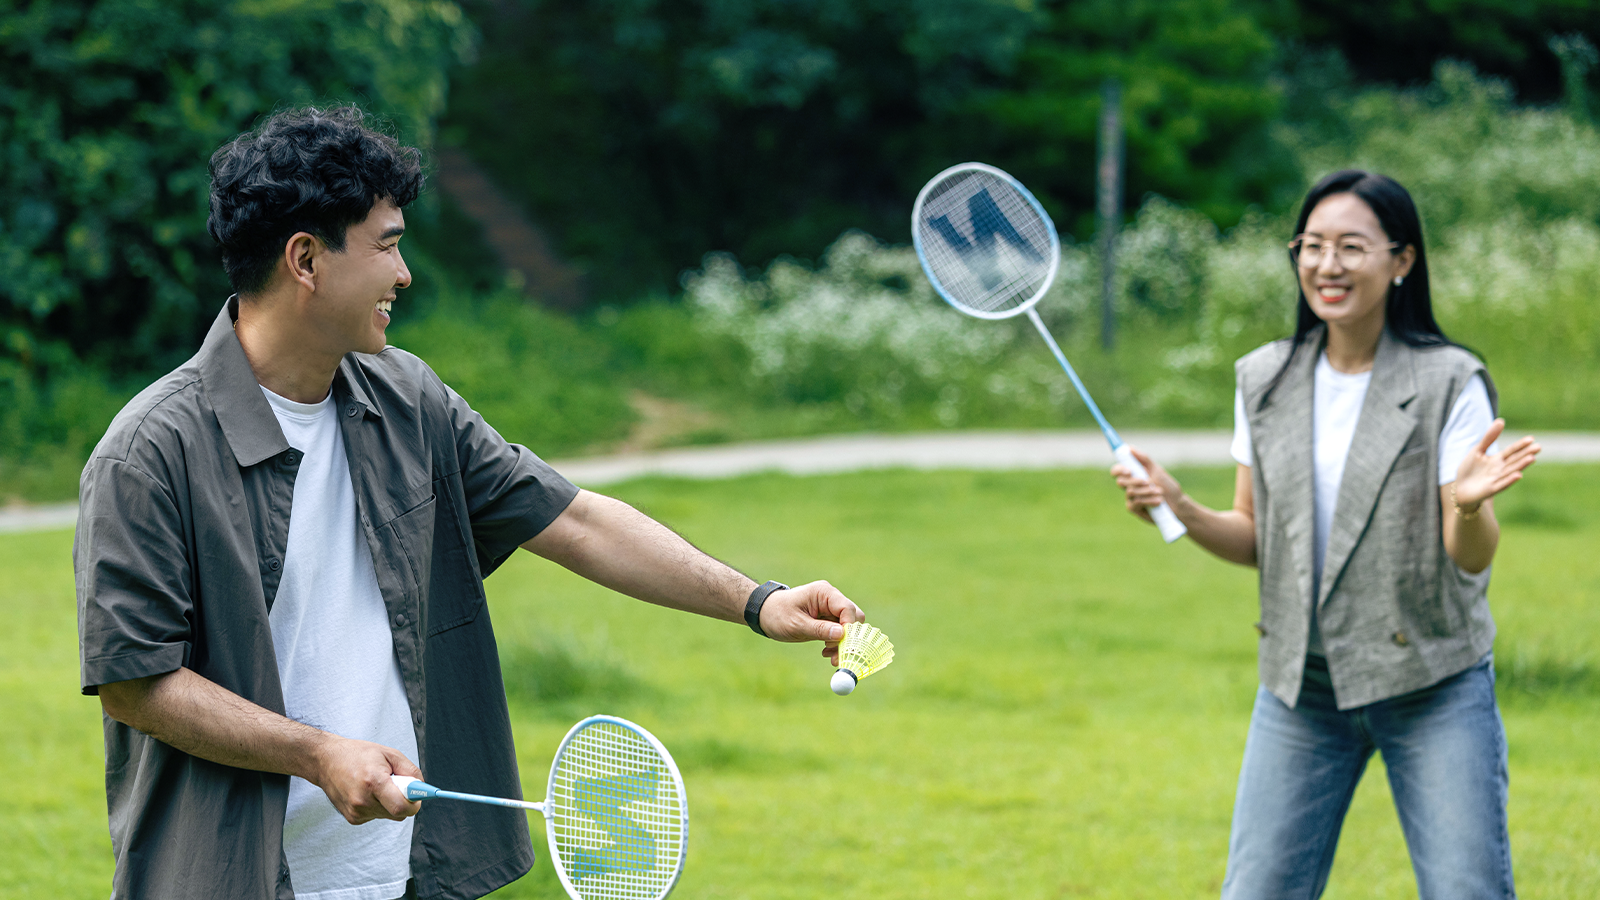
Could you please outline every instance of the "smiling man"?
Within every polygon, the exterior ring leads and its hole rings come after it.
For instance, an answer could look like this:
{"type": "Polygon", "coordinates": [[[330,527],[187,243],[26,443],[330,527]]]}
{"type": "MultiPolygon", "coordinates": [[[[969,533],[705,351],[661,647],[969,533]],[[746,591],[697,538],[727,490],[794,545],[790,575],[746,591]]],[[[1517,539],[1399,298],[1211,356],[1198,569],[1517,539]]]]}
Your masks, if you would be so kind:
{"type": "Polygon", "coordinates": [[[479,897],[517,878],[533,864],[524,813],[468,803],[421,807],[404,799],[389,775],[411,775],[470,792],[520,796],[515,753],[482,579],[521,547],[638,599],[736,622],[781,641],[821,640],[834,658],[844,622],[860,621],[860,609],[824,581],[796,588],[756,583],[619,501],[578,489],[521,446],[507,443],[418,358],[384,344],[393,302],[412,279],[399,250],[407,207],[423,186],[419,153],[366,126],[358,109],[284,111],[213,155],[210,229],[235,289],[195,357],[139,394],[116,418],[84,470],[75,548],[83,692],[99,695],[104,711],[108,805],[115,860],[114,898],[376,900],[479,897]]]}

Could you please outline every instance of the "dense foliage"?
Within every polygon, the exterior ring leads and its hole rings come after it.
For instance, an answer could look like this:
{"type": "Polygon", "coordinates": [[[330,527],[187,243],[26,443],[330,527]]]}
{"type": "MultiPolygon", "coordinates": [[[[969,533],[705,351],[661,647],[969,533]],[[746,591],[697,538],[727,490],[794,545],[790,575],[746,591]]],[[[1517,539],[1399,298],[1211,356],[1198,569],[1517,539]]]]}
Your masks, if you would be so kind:
{"type": "Polygon", "coordinates": [[[1126,128],[1128,204],[1156,192],[1231,227],[1251,206],[1278,213],[1296,199],[1307,177],[1276,125],[1327,122],[1324,109],[1375,83],[1425,84],[1439,58],[1452,57],[1506,78],[1521,102],[1580,97],[1594,73],[1594,49],[1581,33],[1600,34],[1600,8],[1584,0],[1413,0],[1343,3],[1309,0],[786,0],[652,2],[467,0],[465,7],[485,31],[482,60],[459,76],[444,135],[476,156],[554,238],[561,254],[586,270],[591,300],[610,303],[675,286],[676,275],[713,249],[761,266],[784,253],[814,260],[841,230],[857,227],[896,243],[908,240],[905,207],[925,179],[948,164],[977,158],[1006,167],[1032,186],[1061,225],[1081,240],[1092,235],[1097,121],[1107,78],[1120,82],[1126,128]]]}
{"type": "Polygon", "coordinates": [[[481,62],[461,75],[444,134],[464,145],[557,236],[562,252],[588,267],[591,295],[612,301],[665,285],[708,250],[727,250],[743,261],[763,261],[788,252],[814,258],[839,231],[856,226],[893,240],[906,240],[905,207],[922,182],[949,163],[977,157],[1017,168],[1068,226],[1087,233],[1101,85],[1110,76],[1125,82],[1131,196],[1154,190],[1202,204],[1228,222],[1291,175],[1258,157],[1278,103],[1269,76],[1276,45],[1236,0],[1091,0],[1037,5],[1006,0],[760,0],[752,3],[583,3],[469,4],[486,32],[481,62]]]}
{"type": "Polygon", "coordinates": [[[1488,75],[1509,79],[1522,102],[1549,103],[1564,96],[1571,50],[1549,46],[1552,36],[1600,35],[1600,6],[1589,0],[1278,0],[1265,0],[1261,7],[1263,24],[1282,40],[1308,46],[1337,48],[1363,80],[1410,86],[1427,82],[1438,59],[1462,59],[1488,75]]]}
{"type": "Polygon", "coordinates": [[[1000,163],[1023,177],[1069,234],[1060,286],[1044,307],[1118,414],[1143,423],[1222,423],[1231,356],[1277,333],[1283,317],[1282,218],[1314,176],[1352,163],[1389,171],[1415,190],[1428,225],[1445,328],[1488,354],[1512,411],[1538,425],[1590,426],[1600,328],[1586,299],[1600,242],[1600,154],[1594,125],[1600,8],[1583,0],[1407,0],[1330,4],[1323,0],[597,0],[174,0],[0,0],[0,496],[62,496],[111,413],[138,386],[191,353],[227,287],[205,229],[205,161],[217,145],[280,107],[354,100],[383,115],[404,140],[428,146],[434,134],[474,156],[587,274],[592,310],[576,322],[517,308],[476,224],[431,194],[409,215],[418,279],[394,330],[514,433],[552,453],[612,442],[629,423],[628,391],[641,388],[717,412],[703,439],[845,428],[1078,422],[1036,338],[1001,325],[979,333],[931,300],[903,245],[910,197],[933,171],[969,157],[1000,163]],[[1112,355],[1094,348],[1096,261],[1080,242],[1091,237],[1095,128],[1106,78],[1121,83],[1127,139],[1129,221],[1118,282],[1124,341],[1112,355]],[[1434,67],[1441,53],[1477,64],[1434,67]]]}
{"type": "Polygon", "coordinates": [[[443,134],[463,144],[557,236],[561,252],[587,267],[591,292],[615,301],[663,285],[709,250],[727,249],[747,259],[816,251],[846,227],[864,227],[884,234],[902,215],[906,195],[957,142],[938,125],[1012,68],[1040,17],[1022,4],[997,0],[768,0],[615,3],[602,0],[468,5],[485,31],[480,62],[460,74],[443,134]]]}
{"type": "MultiPolygon", "coordinates": [[[[1278,139],[1309,172],[1354,164],[1390,173],[1412,189],[1424,213],[1436,312],[1448,335],[1484,354],[1501,390],[1503,409],[1515,427],[1584,428],[1600,424],[1584,397],[1600,389],[1600,315],[1589,297],[1600,276],[1600,129],[1566,110],[1513,107],[1505,84],[1448,63],[1429,87],[1407,92],[1365,90],[1330,108],[1341,127],[1332,131],[1283,127],[1278,139]]],[[[786,411],[792,422],[842,428],[1093,424],[1032,329],[966,319],[936,300],[909,250],[851,232],[840,238],[813,269],[785,260],[761,270],[741,271],[728,256],[715,255],[688,277],[683,322],[709,346],[732,341],[746,361],[722,389],[786,411]]],[[[1287,215],[1252,214],[1225,232],[1199,212],[1152,195],[1120,236],[1117,310],[1125,335],[1114,354],[1097,347],[1100,271],[1091,246],[1066,244],[1056,285],[1038,306],[1109,414],[1123,425],[1229,425],[1235,358],[1291,330],[1295,285],[1284,250],[1294,220],[1287,215]]],[[[659,312],[639,312],[652,318],[651,336],[664,334],[659,312]]],[[[624,344],[639,331],[619,327],[624,344]]]]}
{"type": "Polygon", "coordinates": [[[427,142],[445,98],[446,68],[470,48],[472,31],[456,5],[438,0],[266,0],[243,2],[115,0],[0,1],[0,326],[6,337],[0,380],[12,379],[41,359],[39,344],[64,339],[74,351],[118,371],[159,369],[187,357],[228,289],[206,231],[207,161],[217,146],[278,108],[304,103],[355,101],[389,117],[408,140],[427,142]]]}

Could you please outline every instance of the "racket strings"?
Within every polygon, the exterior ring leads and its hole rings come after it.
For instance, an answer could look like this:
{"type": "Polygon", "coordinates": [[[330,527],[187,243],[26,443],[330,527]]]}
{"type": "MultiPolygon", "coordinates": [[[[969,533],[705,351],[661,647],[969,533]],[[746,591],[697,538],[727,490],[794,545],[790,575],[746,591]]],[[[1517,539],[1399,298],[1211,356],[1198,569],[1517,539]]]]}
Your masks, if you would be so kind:
{"type": "Polygon", "coordinates": [[[598,723],[582,730],[567,746],[557,764],[551,800],[552,843],[572,884],[586,900],[646,900],[663,896],[676,880],[684,849],[685,821],[684,803],[670,766],[649,742],[631,730],[611,723],[598,723]]]}
{"type": "Polygon", "coordinates": [[[1020,311],[1038,300],[1049,283],[1058,252],[1053,228],[1025,193],[1010,181],[986,170],[957,170],[925,190],[914,225],[920,254],[942,295],[964,312],[992,317],[1020,311]]]}

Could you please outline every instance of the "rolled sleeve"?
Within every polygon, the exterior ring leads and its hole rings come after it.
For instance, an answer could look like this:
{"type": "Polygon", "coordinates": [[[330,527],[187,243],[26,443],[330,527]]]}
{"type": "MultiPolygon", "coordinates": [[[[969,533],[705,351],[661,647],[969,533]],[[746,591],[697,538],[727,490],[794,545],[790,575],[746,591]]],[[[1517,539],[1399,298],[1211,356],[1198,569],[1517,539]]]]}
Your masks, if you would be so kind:
{"type": "Polygon", "coordinates": [[[150,476],[124,460],[92,459],[83,479],[74,554],[80,637],[81,689],[84,694],[98,694],[98,686],[175,671],[187,662],[193,638],[191,580],[182,515],[170,494],[150,476]]]}
{"type": "Polygon", "coordinates": [[[457,394],[441,381],[456,439],[456,448],[475,547],[482,573],[486,576],[507,559],[521,544],[538,535],[569,506],[579,489],[524,446],[508,442],[457,394]]]}

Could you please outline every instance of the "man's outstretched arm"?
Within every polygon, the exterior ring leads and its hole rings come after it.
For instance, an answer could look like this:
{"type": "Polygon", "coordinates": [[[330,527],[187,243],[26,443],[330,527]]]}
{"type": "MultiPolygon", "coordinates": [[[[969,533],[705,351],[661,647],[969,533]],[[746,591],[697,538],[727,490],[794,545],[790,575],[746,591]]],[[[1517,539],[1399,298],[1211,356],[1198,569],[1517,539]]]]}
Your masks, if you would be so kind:
{"type": "MultiPolygon", "coordinates": [[[[696,548],[680,536],[622,501],[582,490],[562,514],[534,538],[522,544],[523,548],[553,561],[592,581],[639,600],[742,624],[746,602],[757,584],[753,580],[696,548]]],[[[824,580],[771,594],[761,610],[761,630],[776,640],[793,642],[818,640],[826,642],[824,654],[836,660],[838,642],[843,636],[842,624],[864,620],[858,607],[824,580]]]]}
{"type": "Polygon", "coordinates": [[[421,804],[408,801],[390,779],[391,773],[421,778],[421,771],[399,751],[378,744],[344,738],[286,718],[249,701],[189,669],[183,668],[160,675],[100,685],[98,689],[104,711],[112,718],[188,754],[232,767],[300,776],[321,788],[348,822],[359,824],[378,818],[400,820],[417,813],[421,804]]]}

